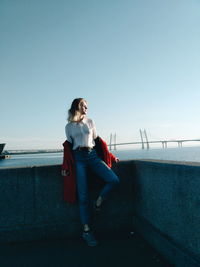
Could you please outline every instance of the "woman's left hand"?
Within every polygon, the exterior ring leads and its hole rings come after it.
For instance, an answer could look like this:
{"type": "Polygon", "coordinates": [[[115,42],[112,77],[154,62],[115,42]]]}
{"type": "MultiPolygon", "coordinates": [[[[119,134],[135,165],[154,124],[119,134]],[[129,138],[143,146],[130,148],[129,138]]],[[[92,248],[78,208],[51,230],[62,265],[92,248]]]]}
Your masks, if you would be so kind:
{"type": "Polygon", "coordinates": [[[116,157],[115,160],[116,163],[120,161],[119,158],[116,157]]]}

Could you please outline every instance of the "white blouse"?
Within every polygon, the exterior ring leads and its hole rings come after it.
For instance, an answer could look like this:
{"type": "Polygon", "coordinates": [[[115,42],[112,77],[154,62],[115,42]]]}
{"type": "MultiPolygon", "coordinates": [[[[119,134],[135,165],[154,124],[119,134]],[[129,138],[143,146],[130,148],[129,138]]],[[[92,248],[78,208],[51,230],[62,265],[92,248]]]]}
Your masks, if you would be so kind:
{"type": "Polygon", "coordinates": [[[95,127],[94,122],[90,119],[86,117],[80,122],[70,122],[65,126],[66,140],[73,144],[73,150],[74,150],[80,146],[81,147],[89,147],[91,148],[95,146],[95,144],[94,139],[97,138],[96,128],[95,127]]]}

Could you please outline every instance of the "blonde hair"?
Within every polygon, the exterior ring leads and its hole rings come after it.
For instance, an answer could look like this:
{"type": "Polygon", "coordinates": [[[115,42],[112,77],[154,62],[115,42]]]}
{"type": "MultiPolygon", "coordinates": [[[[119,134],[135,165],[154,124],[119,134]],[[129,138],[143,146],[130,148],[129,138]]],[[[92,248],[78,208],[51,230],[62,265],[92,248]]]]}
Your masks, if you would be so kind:
{"type": "Polygon", "coordinates": [[[78,98],[74,99],[69,110],[68,111],[68,122],[76,122],[80,120],[80,115],[81,117],[80,110],[79,112],[81,102],[85,101],[87,104],[87,101],[83,98],[78,98]]]}

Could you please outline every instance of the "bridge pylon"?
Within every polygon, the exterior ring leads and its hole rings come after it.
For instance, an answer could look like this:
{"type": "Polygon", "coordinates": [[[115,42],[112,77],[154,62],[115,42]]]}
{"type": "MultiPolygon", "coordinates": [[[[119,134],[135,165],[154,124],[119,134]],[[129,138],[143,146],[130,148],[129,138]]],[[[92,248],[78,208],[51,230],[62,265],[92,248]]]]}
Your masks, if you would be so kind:
{"type": "Polygon", "coordinates": [[[141,136],[142,149],[144,149],[145,148],[145,144],[146,142],[146,147],[147,149],[151,148],[149,146],[149,143],[146,131],[145,129],[143,130],[140,129],[140,138],[141,136]],[[145,140],[147,141],[144,141],[145,140]]]}
{"type": "Polygon", "coordinates": [[[113,133],[110,134],[110,138],[109,149],[111,150],[114,149],[112,150],[116,150],[116,133],[113,134],[113,133]]]}

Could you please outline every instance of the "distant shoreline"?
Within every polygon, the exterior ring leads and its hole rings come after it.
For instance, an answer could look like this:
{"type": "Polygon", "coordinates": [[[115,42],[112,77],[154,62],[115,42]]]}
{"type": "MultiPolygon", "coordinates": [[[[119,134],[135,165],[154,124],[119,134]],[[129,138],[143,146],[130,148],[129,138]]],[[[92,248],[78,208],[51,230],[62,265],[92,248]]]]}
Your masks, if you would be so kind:
{"type": "Polygon", "coordinates": [[[4,151],[4,154],[13,155],[28,154],[33,154],[48,153],[56,153],[63,152],[63,149],[41,149],[39,150],[12,150],[4,151]]]}

